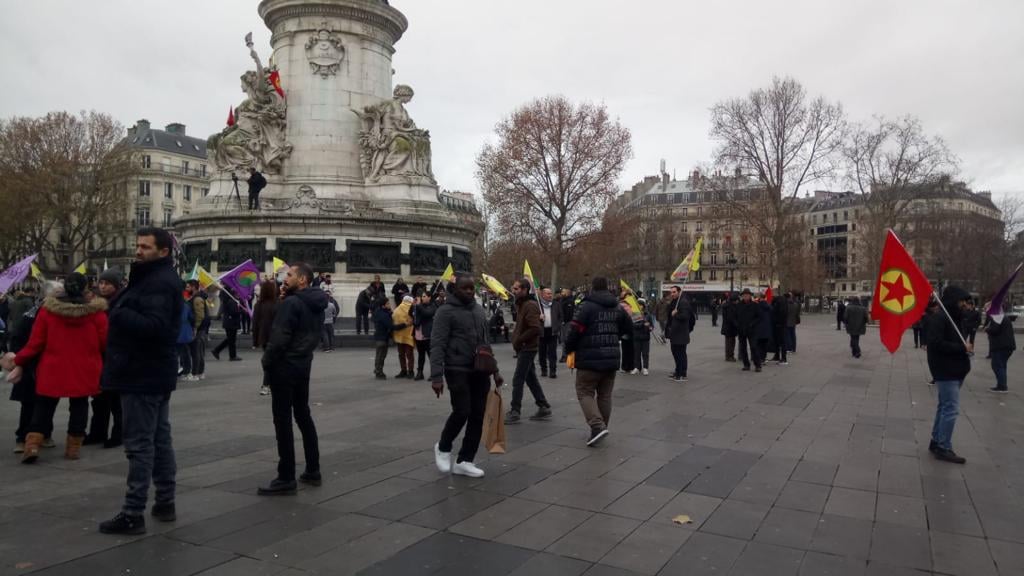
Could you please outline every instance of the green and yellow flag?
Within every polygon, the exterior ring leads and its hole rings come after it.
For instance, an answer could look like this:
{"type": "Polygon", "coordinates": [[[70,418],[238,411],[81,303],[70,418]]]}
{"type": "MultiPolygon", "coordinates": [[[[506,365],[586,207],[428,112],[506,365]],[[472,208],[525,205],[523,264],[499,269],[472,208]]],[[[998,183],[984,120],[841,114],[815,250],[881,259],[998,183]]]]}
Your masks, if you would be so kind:
{"type": "Polygon", "coordinates": [[[700,256],[702,248],[703,237],[699,237],[695,246],[671,274],[671,281],[678,282],[684,281],[688,279],[690,271],[698,271],[700,268],[700,256]]]}
{"type": "Polygon", "coordinates": [[[45,278],[43,274],[36,264],[33,262],[31,265],[31,274],[33,278],[40,282],[45,282],[45,278]]]}
{"type": "Polygon", "coordinates": [[[508,300],[510,298],[510,294],[506,288],[495,278],[485,273],[481,273],[481,278],[485,286],[492,292],[504,300],[508,300]]]}
{"type": "Polygon", "coordinates": [[[83,262],[73,271],[84,275],[87,274],[86,262],[83,262]]]}
{"type": "Polygon", "coordinates": [[[524,260],[523,274],[531,283],[533,291],[535,292],[539,289],[539,285],[534,276],[531,268],[529,264],[528,260],[524,260]]]}
{"type": "Polygon", "coordinates": [[[620,287],[625,295],[624,299],[631,308],[634,315],[640,314],[641,310],[640,306],[631,287],[622,279],[620,279],[620,287]]]}
{"type": "Polygon", "coordinates": [[[447,267],[441,276],[441,280],[447,282],[455,282],[455,272],[452,264],[450,262],[447,267]]]}

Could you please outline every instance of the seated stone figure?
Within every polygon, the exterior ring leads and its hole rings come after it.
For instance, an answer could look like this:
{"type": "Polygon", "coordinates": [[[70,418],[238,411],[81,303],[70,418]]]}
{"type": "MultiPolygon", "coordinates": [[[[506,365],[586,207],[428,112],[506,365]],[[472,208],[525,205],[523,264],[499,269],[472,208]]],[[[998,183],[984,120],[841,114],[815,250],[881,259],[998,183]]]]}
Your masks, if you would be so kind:
{"type": "Polygon", "coordinates": [[[435,181],[432,173],[430,139],[428,131],[417,128],[404,106],[412,99],[414,93],[411,87],[399,84],[394,90],[393,100],[366,107],[360,115],[364,123],[364,129],[360,133],[360,142],[362,147],[361,164],[364,176],[368,182],[378,182],[388,176],[425,179],[432,185],[435,181]]]}

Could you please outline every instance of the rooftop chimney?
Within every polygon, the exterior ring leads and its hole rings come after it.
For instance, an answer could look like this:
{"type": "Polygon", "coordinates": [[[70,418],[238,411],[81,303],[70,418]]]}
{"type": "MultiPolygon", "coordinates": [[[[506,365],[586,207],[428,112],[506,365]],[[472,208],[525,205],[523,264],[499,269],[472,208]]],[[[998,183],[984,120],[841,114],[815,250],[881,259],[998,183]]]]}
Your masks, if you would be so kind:
{"type": "Polygon", "coordinates": [[[172,123],[167,125],[166,125],[165,129],[167,133],[174,134],[184,136],[186,135],[186,125],[179,123],[172,123]]]}
{"type": "Polygon", "coordinates": [[[141,119],[137,121],[135,128],[136,128],[137,132],[142,132],[150,130],[150,122],[146,119],[141,119]]]}

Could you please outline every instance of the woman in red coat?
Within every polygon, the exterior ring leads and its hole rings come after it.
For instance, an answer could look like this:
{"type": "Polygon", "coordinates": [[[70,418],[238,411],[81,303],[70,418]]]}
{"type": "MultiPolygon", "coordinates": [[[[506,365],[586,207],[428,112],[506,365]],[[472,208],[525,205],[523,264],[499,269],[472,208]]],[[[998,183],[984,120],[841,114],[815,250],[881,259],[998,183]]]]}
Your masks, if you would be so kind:
{"type": "Polygon", "coordinates": [[[97,297],[87,300],[85,276],[74,272],[65,280],[63,293],[46,299],[38,314],[28,342],[12,360],[15,365],[22,366],[38,358],[36,373],[36,400],[32,420],[28,429],[22,463],[30,463],[37,460],[45,429],[52,428],[52,421],[60,398],[69,398],[70,410],[65,458],[78,460],[87,425],[89,397],[99,393],[99,385],[107,337],[107,301],[97,297]]]}

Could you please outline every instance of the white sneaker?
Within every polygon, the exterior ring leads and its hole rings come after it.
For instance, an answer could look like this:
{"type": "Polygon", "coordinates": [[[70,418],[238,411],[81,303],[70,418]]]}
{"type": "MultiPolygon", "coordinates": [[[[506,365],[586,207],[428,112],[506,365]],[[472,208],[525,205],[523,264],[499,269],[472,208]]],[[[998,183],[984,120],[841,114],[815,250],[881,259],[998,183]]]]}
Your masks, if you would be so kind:
{"type": "Polygon", "coordinates": [[[265,386],[261,386],[259,393],[261,396],[265,396],[270,394],[270,390],[269,387],[265,386]]]}
{"type": "Polygon", "coordinates": [[[637,369],[633,369],[629,374],[633,375],[637,375],[641,372],[637,369]]]}
{"type": "Polygon", "coordinates": [[[199,381],[205,380],[205,374],[201,374],[196,377],[199,381]]]}
{"type": "Polygon", "coordinates": [[[458,475],[462,475],[474,478],[479,478],[484,476],[484,471],[476,466],[471,462],[460,462],[453,465],[452,468],[452,473],[458,475]]]}
{"type": "Polygon", "coordinates": [[[647,376],[649,375],[649,370],[645,368],[645,369],[642,370],[642,375],[647,376]]]}
{"type": "Polygon", "coordinates": [[[434,451],[435,459],[435,463],[439,471],[446,474],[451,472],[451,453],[440,452],[439,444],[435,444],[434,451]]]}

